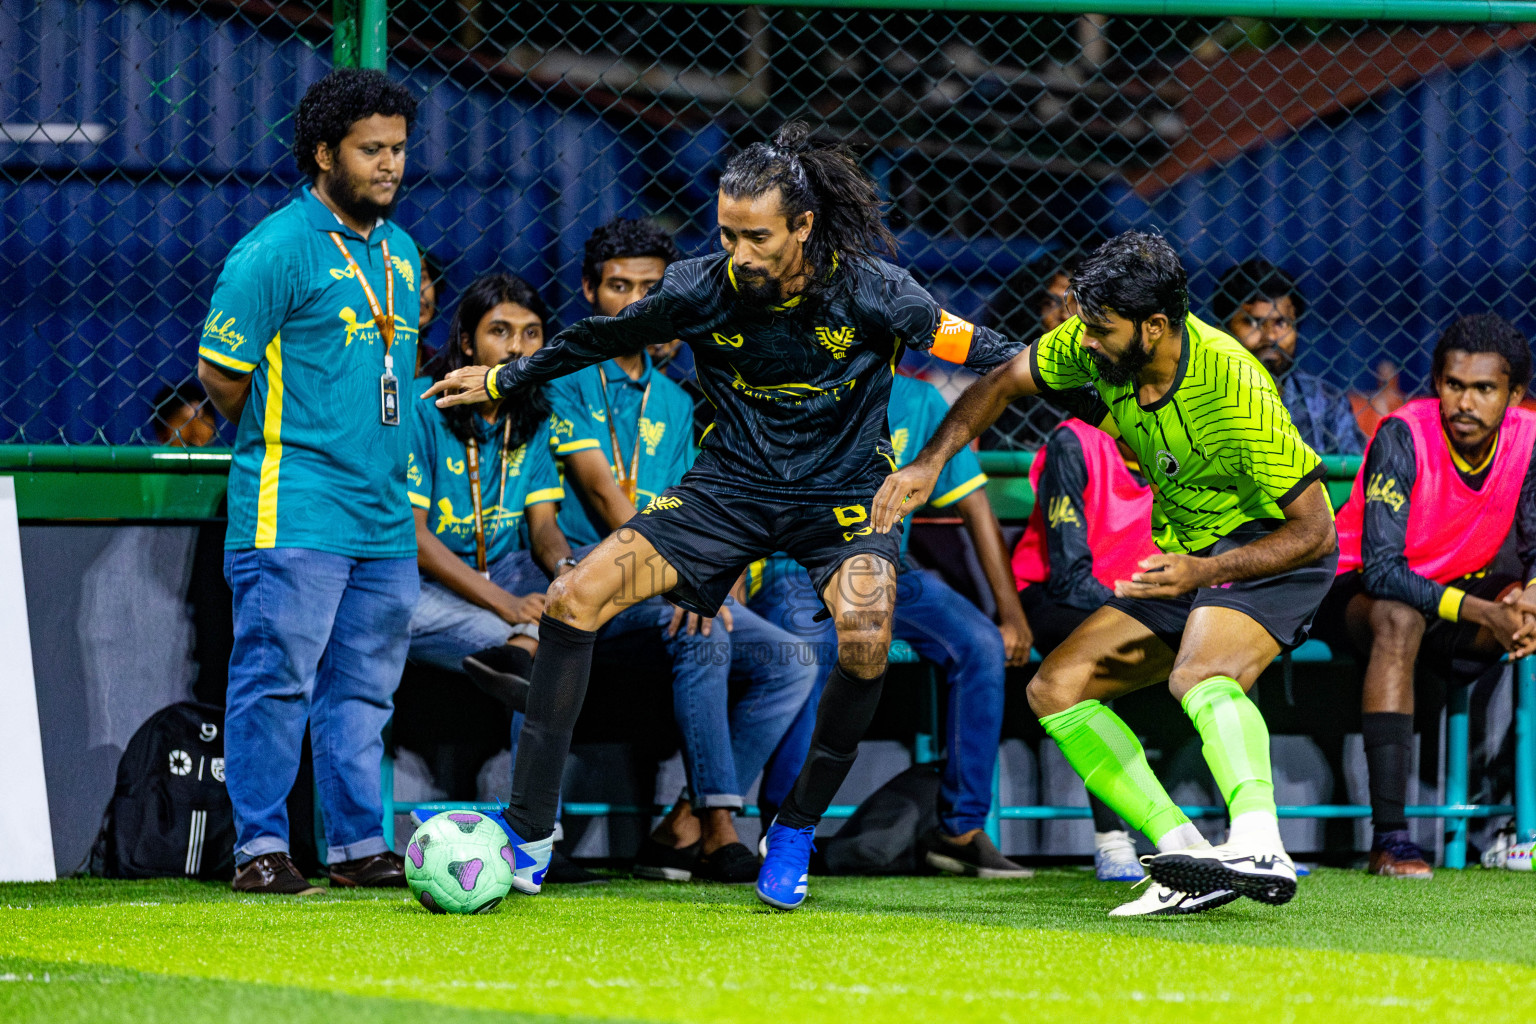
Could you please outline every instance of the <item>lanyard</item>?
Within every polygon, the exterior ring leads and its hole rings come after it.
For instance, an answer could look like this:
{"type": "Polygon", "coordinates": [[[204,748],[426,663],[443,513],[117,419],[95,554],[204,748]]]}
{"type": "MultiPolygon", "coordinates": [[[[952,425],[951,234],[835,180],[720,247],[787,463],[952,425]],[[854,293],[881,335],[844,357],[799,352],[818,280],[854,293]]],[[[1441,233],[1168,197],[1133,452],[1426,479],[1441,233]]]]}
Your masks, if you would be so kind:
{"type": "Polygon", "coordinates": [[[651,386],[648,381],[643,391],[637,423],[637,429],[627,477],[624,472],[623,458],[614,422],[614,417],[608,397],[605,368],[599,367],[599,376],[607,420],[614,452],[616,478],[621,490],[632,506],[637,502],[638,461],[641,444],[641,423],[644,417],[651,386]]]}
{"type": "Polygon", "coordinates": [[[395,332],[394,309],[394,287],[392,267],[387,241],[380,239],[386,277],[386,306],[381,309],[378,299],[354,257],[345,245],[339,232],[327,232],[363,288],[373,319],[384,342],[386,368],[392,371],[393,364],[390,350],[395,332]]]}
{"type": "MultiPolygon", "coordinates": [[[[466,441],[466,466],[470,485],[476,544],[476,566],[481,575],[489,578],[488,571],[486,532],[482,501],[478,441],[472,437],[466,441]]],[[[511,422],[509,418],[504,426],[501,450],[501,470],[497,506],[504,511],[505,489],[509,456],[508,450],[511,422]]]]}

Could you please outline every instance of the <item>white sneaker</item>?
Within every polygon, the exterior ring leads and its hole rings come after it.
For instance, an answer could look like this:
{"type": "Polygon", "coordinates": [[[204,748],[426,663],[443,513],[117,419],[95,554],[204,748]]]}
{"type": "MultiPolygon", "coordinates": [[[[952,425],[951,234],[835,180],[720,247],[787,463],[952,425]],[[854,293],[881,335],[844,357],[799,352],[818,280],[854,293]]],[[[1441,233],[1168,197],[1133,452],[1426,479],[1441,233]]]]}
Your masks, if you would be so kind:
{"type": "Polygon", "coordinates": [[[1118,830],[1095,834],[1095,847],[1094,864],[1097,879],[1101,881],[1128,882],[1139,882],[1146,877],[1136,853],[1134,844],[1127,831],[1118,830]]]}
{"type": "Polygon", "coordinates": [[[1109,911],[1110,917],[1161,916],[1195,914],[1226,905],[1237,899],[1238,893],[1228,890],[1220,890],[1199,895],[1184,894],[1145,878],[1137,886],[1151,882],[1138,897],[1109,911]]]}
{"type": "Polygon", "coordinates": [[[1220,846],[1158,854],[1150,858],[1148,865],[1151,876],[1158,883],[1182,892],[1201,894],[1227,890],[1267,904],[1280,905],[1292,900],[1296,890],[1296,871],[1289,857],[1281,847],[1261,849],[1229,842],[1220,846]]]}

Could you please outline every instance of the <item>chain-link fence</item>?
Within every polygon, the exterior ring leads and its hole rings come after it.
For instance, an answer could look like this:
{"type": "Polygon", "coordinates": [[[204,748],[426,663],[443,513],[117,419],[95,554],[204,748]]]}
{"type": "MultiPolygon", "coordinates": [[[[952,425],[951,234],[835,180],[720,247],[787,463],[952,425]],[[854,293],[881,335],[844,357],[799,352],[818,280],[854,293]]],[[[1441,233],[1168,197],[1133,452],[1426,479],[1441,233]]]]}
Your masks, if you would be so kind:
{"type": "MultiPolygon", "coordinates": [[[[1536,41],[1536,26],[902,11],[869,8],[396,0],[388,9],[388,69],[423,97],[398,219],[445,267],[444,307],[476,274],[497,266],[525,275],[567,322],[582,314],[578,256],[589,231],[613,215],[650,215],[675,231],[685,253],[713,246],[713,187],[729,153],[800,116],[853,145],[886,194],[906,265],[954,312],[1028,337],[1053,313],[1052,276],[1101,239],[1131,226],[1160,228],[1184,254],[1195,313],[1281,345],[1294,320],[1297,402],[1331,402],[1330,449],[1359,449],[1348,433],[1427,385],[1429,345],[1455,315],[1493,309],[1536,336],[1536,41]],[[1221,289],[1229,267],[1258,258],[1289,274],[1295,289],[1277,287],[1221,289]]],[[[154,441],[153,401],[192,376],[197,330],[222,261],[234,242],[301,182],[289,151],[293,106],[332,63],[331,3],[0,0],[0,403],[0,440],[29,443],[154,441]]],[[[995,447],[1034,447],[1053,416],[1021,409],[986,440],[995,447]]],[[[955,388],[951,368],[909,356],[911,369],[955,388]]]]}

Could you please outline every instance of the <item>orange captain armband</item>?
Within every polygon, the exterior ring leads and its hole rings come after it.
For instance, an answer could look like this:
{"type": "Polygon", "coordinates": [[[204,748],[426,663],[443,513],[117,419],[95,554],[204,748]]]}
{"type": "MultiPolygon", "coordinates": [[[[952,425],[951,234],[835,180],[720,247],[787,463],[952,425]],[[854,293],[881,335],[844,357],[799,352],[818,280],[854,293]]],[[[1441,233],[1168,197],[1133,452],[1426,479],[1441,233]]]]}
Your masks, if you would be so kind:
{"type": "Polygon", "coordinates": [[[954,363],[964,363],[968,356],[975,332],[975,325],[941,309],[939,324],[935,334],[931,354],[941,359],[954,363]]]}

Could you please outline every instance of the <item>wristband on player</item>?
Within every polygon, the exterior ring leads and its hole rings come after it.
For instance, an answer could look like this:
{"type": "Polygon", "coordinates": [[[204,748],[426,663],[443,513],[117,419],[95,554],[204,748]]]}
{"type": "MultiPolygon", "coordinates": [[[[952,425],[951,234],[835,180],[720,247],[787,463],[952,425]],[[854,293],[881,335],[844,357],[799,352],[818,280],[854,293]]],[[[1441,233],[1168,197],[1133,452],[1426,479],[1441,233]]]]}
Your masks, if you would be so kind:
{"type": "Polygon", "coordinates": [[[1439,618],[1448,621],[1455,622],[1459,621],[1461,607],[1467,595],[1463,590],[1455,587],[1447,586],[1442,593],[1437,610],[1439,618]]]}
{"type": "Polygon", "coordinates": [[[495,400],[499,399],[501,395],[495,384],[497,376],[503,364],[499,364],[489,369],[485,377],[484,386],[489,398],[495,400]]]}
{"type": "Polygon", "coordinates": [[[578,560],[571,556],[567,556],[558,560],[556,564],[557,569],[564,569],[568,567],[574,567],[578,564],[578,560]]]}

